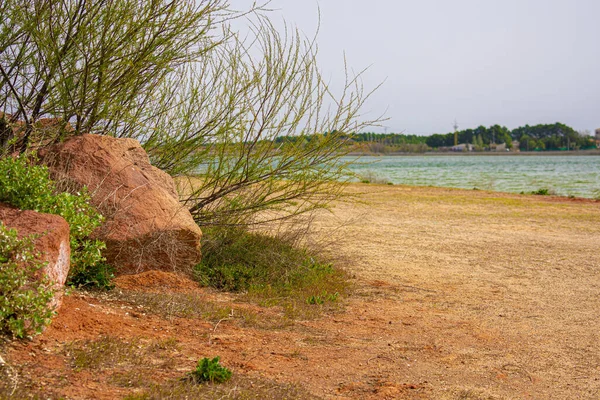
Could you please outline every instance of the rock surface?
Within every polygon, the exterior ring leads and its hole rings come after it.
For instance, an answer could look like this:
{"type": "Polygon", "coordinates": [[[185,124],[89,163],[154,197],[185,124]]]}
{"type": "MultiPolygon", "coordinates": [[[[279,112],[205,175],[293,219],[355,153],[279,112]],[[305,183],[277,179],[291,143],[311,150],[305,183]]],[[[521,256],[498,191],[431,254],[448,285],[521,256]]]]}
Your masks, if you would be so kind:
{"type": "Polygon", "coordinates": [[[51,303],[52,307],[58,308],[61,303],[64,285],[68,276],[70,265],[70,252],[69,225],[63,218],[57,215],[45,214],[28,210],[24,211],[5,204],[0,203],[0,219],[6,226],[17,230],[19,237],[34,235],[40,235],[35,241],[35,250],[47,264],[42,271],[54,285],[55,295],[51,303]]]}
{"type": "Polygon", "coordinates": [[[106,219],[104,224],[94,232],[94,236],[106,242],[107,248],[104,254],[110,264],[117,268],[119,273],[137,273],[149,270],[180,271],[185,272],[200,261],[201,255],[200,248],[201,230],[195,223],[189,211],[180,204],[175,184],[169,175],[150,164],[148,156],[138,142],[132,139],[120,139],[104,136],[84,134],[48,148],[40,154],[41,159],[50,169],[52,178],[72,191],[85,185],[92,196],[92,202],[106,219]]]}

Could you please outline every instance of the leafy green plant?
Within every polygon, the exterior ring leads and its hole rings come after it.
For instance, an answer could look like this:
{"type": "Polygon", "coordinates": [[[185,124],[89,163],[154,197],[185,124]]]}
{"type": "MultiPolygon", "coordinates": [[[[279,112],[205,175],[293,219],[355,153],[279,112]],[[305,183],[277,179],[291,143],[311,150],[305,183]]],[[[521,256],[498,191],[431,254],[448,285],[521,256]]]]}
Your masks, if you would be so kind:
{"type": "MultiPolygon", "coordinates": [[[[115,288],[112,282],[114,278],[114,268],[102,260],[93,264],[88,264],[86,268],[70,275],[69,282],[70,285],[81,288],[85,287],[90,288],[90,287],[108,290],[115,288]]],[[[87,265],[82,263],[81,265],[87,265]]]]}
{"type": "Polygon", "coordinates": [[[53,291],[47,279],[36,276],[44,264],[35,257],[33,237],[26,237],[19,239],[15,230],[7,228],[0,220],[0,333],[20,338],[24,338],[32,334],[40,333],[49,322],[53,312],[48,305],[53,295],[53,291]]]}
{"type": "Polygon", "coordinates": [[[225,367],[220,364],[220,359],[218,356],[212,359],[206,358],[199,360],[195,370],[189,373],[185,378],[191,380],[195,383],[199,384],[207,382],[216,383],[221,383],[225,382],[231,378],[232,374],[231,370],[225,367]]]}
{"type": "Polygon", "coordinates": [[[56,184],[50,179],[47,167],[34,164],[30,158],[23,155],[15,158],[7,157],[0,159],[0,202],[5,202],[21,209],[38,211],[62,216],[70,225],[71,264],[69,283],[79,286],[96,286],[106,288],[110,287],[109,283],[112,276],[112,269],[103,263],[103,258],[101,252],[106,246],[101,240],[89,240],[88,236],[102,222],[103,218],[90,203],[90,196],[84,187],[77,195],[65,192],[57,193],[56,184]]]}

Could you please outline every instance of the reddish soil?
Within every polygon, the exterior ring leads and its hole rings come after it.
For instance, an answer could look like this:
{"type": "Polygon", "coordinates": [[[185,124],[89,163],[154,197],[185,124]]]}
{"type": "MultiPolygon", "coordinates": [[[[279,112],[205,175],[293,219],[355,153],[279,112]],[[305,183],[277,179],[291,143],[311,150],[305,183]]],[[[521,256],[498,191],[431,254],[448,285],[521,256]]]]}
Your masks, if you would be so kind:
{"type": "Polygon", "coordinates": [[[216,319],[165,317],[116,296],[76,292],[66,297],[57,317],[45,333],[26,343],[13,343],[1,351],[5,359],[19,374],[19,380],[49,397],[116,399],[141,390],[113,383],[110,369],[73,368],[73,357],[67,349],[75,343],[109,336],[143,344],[175,339],[178,347],[169,352],[169,361],[157,362],[150,372],[156,382],[172,380],[192,369],[199,358],[220,356],[223,363],[239,375],[299,385],[317,397],[331,399],[499,399],[600,398],[600,321],[596,316],[600,305],[600,255],[600,203],[449,189],[354,185],[349,190],[363,193],[361,204],[340,203],[331,214],[323,215],[316,225],[325,232],[342,223],[333,252],[349,260],[347,267],[356,277],[358,288],[339,313],[327,313],[314,320],[267,328],[245,322],[240,316],[249,307],[263,321],[275,320],[280,311],[240,303],[235,297],[201,288],[181,275],[160,272],[117,278],[117,293],[122,290],[185,293],[232,310],[231,315],[216,319]]]}
{"type": "Polygon", "coordinates": [[[125,275],[117,277],[113,282],[118,288],[129,290],[137,290],[141,289],[148,290],[186,291],[198,289],[198,284],[182,274],[174,273],[169,273],[161,271],[147,271],[136,275],[125,275]]]}

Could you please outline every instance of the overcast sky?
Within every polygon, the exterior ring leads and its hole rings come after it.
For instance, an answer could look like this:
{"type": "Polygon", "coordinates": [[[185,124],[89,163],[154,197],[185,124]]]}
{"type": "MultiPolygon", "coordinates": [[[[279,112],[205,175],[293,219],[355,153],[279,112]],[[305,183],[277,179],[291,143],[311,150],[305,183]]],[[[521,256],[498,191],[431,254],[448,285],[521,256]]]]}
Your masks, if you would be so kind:
{"type": "MultiPolygon", "coordinates": [[[[387,109],[387,131],[423,134],[450,132],[456,118],[460,129],[499,124],[512,128],[526,124],[563,122],[579,130],[600,128],[600,0],[301,0],[272,0],[270,7],[276,9],[271,15],[275,21],[283,20],[312,37],[317,29],[320,8],[319,57],[321,69],[334,82],[343,72],[344,52],[349,65],[356,71],[370,66],[363,80],[367,89],[385,81],[364,109],[373,117],[387,109]]],[[[242,0],[232,0],[232,5],[242,6],[249,3],[242,0]]]]}

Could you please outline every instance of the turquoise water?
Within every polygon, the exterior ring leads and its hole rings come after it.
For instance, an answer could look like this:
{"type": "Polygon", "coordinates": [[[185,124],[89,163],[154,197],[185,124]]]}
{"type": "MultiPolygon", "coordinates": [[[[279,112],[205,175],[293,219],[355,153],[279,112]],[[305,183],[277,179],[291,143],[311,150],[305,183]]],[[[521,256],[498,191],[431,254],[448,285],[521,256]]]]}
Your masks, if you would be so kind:
{"type": "Polygon", "coordinates": [[[434,186],[489,190],[507,192],[529,192],[541,189],[549,189],[551,193],[558,195],[592,198],[600,198],[600,156],[520,155],[470,155],[466,156],[456,155],[439,156],[438,155],[417,156],[360,157],[359,163],[350,168],[359,175],[374,175],[378,178],[392,183],[419,186],[434,186]]]}

